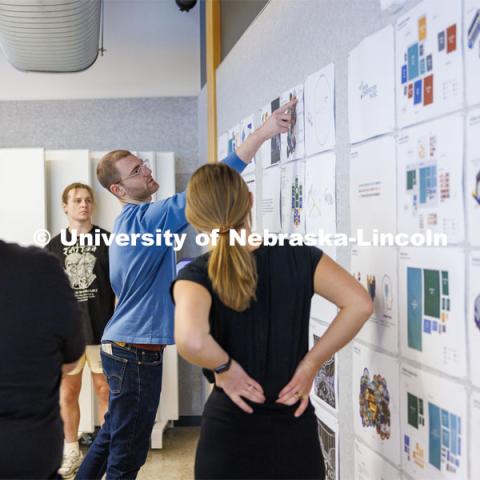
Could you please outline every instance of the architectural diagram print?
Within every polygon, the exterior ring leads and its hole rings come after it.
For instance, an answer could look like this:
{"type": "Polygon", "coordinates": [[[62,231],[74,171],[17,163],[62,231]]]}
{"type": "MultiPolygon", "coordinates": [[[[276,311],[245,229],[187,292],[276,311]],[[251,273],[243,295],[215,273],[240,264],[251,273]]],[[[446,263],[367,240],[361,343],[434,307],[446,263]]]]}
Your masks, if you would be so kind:
{"type": "MultiPolygon", "coordinates": [[[[239,142],[240,146],[253,132],[255,130],[254,115],[251,115],[241,121],[240,126],[240,138],[239,142]]],[[[242,173],[242,175],[247,175],[255,173],[255,156],[247,166],[242,173]]]]}
{"type": "Polygon", "coordinates": [[[222,161],[228,154],[228,133],[226,132],[218,137],[217,146],[217,161],[222,161]]]}
{"type": "Polygon", "coordinates": [[[328,150],[333,149],[335,145],[335,105],[334,64],[331,64],[326,67],[308,76],[305,82],[304,95],[305,123],[305,150],[306,156],[308,156],[328,150]]]}
{"type": "Polygon", "coordinates": [[[273,168],[263,170],[262,187],[262,199],[261,212],[263,228],[275,233],[279,233],[281,230],[280,203],[280,189],[281,175],[280,167],[278,166],[273,168]]]}
{"type": "Polygon", "coordinates": [[[336,233],[336,205],[335,182],[335,170],[336,158],[334,153],[326,153],[306,159],[305,182],[306,233],[316,234],[321,230],[332,235],[336,233]]]}
{"type": "Polygon", "coordinates": [[[324,459],[325,469],[325,480],[339,480],[339,460],[338,462],[339,452],[338,423],[337,419],[325,410],[315,405],[315,410],[317,418],[318,433],[321,447],[324,459]]]}
{"type": "Polygon", "coordinates": [[[399,375],[398,364],[395,358],[386,355],[375,351],[356,342],[353,346],[353,387],[352,391],[353,399],[355,434],[374,450],[387,458],[396,465],[400,465],[400,455],[399,392],[399,375]]]}
{"type": "Polygon", "coordinates": [[[468,105],[472,105],[480,102],[480,90],[478,87],[478,80],[480,77],[480,0],[464,0],[464,6],[465,10],[464,15],[464,37],[465,39],[464,46],[466,69],[466,96],[468,105]]]}
{"type": "Polygon", "coordinates": [[[433,232],[446,234],[449,245],[458,243],[464,240],[463,189],[463,164],[458,160],[463,158],[463,118],[459,115],[454,115],[420,125],[400,132],[398,139],[398,226],[399,232],[410,234],[417,233],[424,233],[428,230],[433,232]]]}
{"type": "Polygon", "coordinates": [[[350,197],[351,235],[356,236],[359,230],[363,230],[363,240],[372,240],[372,231],[377,230],[381,233],[396,234],[396,181],[395,142],[392,136],[385,136],[357,146],[352,146],[350,162],[350,197]]]}
{"type": "Polygon", "coordinates": [[[354,446],[354,461],[355,469],[354,480],[396,480],[400,478],[399,471],[387,462],[378,454],[355,439],[354,446]]]}
{"type": "MultiPolygon", "coordinates": [[[[316,374],[312,388],[312,398],[316,401],[323,407],[335,413],[337,409],[338,387],[338,371],[336,365],[336,355],[334,355],[322,365],[316,374]]],[[[311,318],[310,324],[309,348],[313,348],[326,331],[328,326],[321,323],[311,318]]]]}
{"type": "Polygon", "coordinates": [[[281,178],[281,205],[282,231],[285,233],[305,233],[305,164],[303,160],[289,163],[282,167],[281,178]]]}
{"type": "Polygon", "coordinates": [[[404,127],[461,108],[463,104],[463,76],[461,38],[462,2],[456,1],[448,2],[433,0],[424,0],[396,22],[396,65],[397,105],[398,125],[404,127]]]}
{"type": "Polygon", "coordinates": [[[468,290],[469,294],[467,313],[468,334],[470,358],[470,374],[473,385],[480,388],[480,336],[480,251],[472,251],[470,255],[469,276],[469,286],[468,290]]]}
{"type": "Polygon", "coordinates": [[[394,66],[394,27],[390,25],[380,31],[362,40],[359,45],[350,52],[348,58],[348,111],[350,138],[351,144],[394,131],[395,125],[394,66]]]}
{"type": "MultiPolygon", "coordinates": [[[[273,155],[274,149],[276,153],[273,143],[280,145],[278,141],[279,136],[273,138],[264,142],[260,147],[258,155],[261,159],[263,169],[276,164],[280,161],[280,155],[273,155]]],[[[269,103],[260,110],[260,124],[263,125],[267,119],[271,116],[272,110],[272,103],[269,103]]]]}
{"type": "Polygon", "coordinates": [[[474,246],[480,246],[480,108],[469,112],[467,116],[467,154],[466,177],[466,188],[465,197],[469,237],[469,242],[474,246]]]}
{"type": "Polygon", "coordinates": [[[398,254],[396,247],[351,247],[351,271],[354,278],[362,284],[369,294],[374,304],[374,313],[364,325],[358,334],[357,338],[395,354],[398,353],[398,290],[397,267],[398,254]]]}
{"type": "Polygon", "coordinates": [[[297,99],[296,107],[292,109],[291,115],[291,124],[287,133],[281,134],[281,158],[283,162],[303,158],[304,154],[304,138],[305,133],[304,128],[304,108],[303,85],[299,85],[294,88],[286,92],[281,96],[280,105],[283,105],[295,98],[297,99]]]}
{"type": "Polygon", "coordinates": [[[406,365],[402,363],[400,376],[401,386],[402,458],[402,467],[411,476],[416,479],[430,480],[439,479],[455,479],[462,480],[466,478],[467,465],[466,454],[467,450],[466,421],[467,401],[465,388],[461,385],[446,379],[406,365]]]}
{"type": "Polygon", "coordinates": [[[465,326],[464,318],[465,306],[465,256],[462,250],[453,248],[443,248],[439,251],[433,248],[413,248],[400,248],[399,265],[400,303],[400,325],[401,353],[406,357],[448,374],[462,378],[466,377],[465,326]]]}

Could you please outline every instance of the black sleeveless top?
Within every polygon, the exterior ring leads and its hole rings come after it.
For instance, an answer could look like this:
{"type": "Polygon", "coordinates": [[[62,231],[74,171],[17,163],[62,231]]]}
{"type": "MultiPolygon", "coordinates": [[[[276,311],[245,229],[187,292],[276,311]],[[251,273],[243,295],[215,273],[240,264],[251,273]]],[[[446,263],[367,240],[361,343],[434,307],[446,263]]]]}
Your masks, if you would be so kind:
{"type": "MultiPolygon", "coordinates": [[[[277,398],[280,391],[291,379],[299,363],[308,351],[308,339],[311,299],[314,293],[313,279],[315,270],[323,252],[315,247],[284,245],[286,246],[262,246],[253,252],[256,261],[258,278],[256,297],[249,308],[242,312],[237,312],[224,305],[213,290],[208,274],[208,253],[197,258],[180,271],[176,280],[189,280],[204,286],[213,298],[209,318],[211,335],[227,353],[241,365],[245,371],[263,387],[267,403],[274,402],[277,398]]],[[[203,370],[208,379],[213,382],[212,372],[203,370]]]]}

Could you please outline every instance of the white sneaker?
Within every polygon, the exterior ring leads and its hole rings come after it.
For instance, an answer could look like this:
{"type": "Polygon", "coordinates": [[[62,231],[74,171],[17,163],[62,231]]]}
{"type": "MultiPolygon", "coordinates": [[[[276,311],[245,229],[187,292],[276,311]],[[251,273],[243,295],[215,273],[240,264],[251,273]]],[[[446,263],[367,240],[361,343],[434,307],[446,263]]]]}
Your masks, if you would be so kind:
{"type": "Polygon", "coordinates": [[[66,454],[64,454],[61,467],[59,468],[58,472],[62,477],[67,478],[71,478],[75,475],[79,468],[82,462],[83,458],[83,454],[80,452],[71,451],[66,454]]]}

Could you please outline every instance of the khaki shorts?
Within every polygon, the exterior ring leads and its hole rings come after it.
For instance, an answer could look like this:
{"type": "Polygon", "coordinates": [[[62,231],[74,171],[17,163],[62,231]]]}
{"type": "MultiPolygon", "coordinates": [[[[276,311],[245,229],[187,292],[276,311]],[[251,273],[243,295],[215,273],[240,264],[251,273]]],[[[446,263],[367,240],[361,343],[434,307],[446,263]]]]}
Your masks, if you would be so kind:
{"type": "Polygon", "coordinates": [[[69,376],[80,374],[82,372],[85,365],[87,363],[92,373],[99,374],[103,373],[103,370],[101,360],[100,351],[101,345],[88,345],[83,355],[78,361],[77,365],[74,370],[68,373],[69,376]]]}

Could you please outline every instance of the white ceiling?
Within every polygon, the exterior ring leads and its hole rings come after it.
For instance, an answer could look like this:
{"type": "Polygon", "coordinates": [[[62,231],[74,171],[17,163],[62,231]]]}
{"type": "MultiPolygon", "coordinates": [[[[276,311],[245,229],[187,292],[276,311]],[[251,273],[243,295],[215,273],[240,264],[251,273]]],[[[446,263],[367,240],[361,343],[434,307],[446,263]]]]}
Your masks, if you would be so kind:
{"type": "Polygon", "coordinates": [[[0,49],[0,101],[20,100],[72,99],[176,96],[196,96],[200,90],[200,51],[199,2],[190,12],[180,12],[174,0],[105,0],[104,56],[99,56],[94,65],[84,72],[68,74],[46,74],[21,72],[12,67],[0,49]]]}

